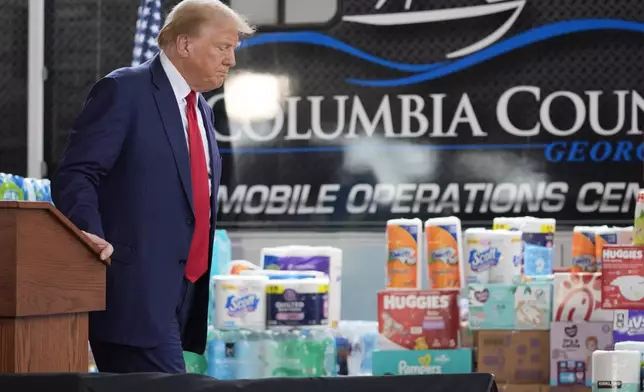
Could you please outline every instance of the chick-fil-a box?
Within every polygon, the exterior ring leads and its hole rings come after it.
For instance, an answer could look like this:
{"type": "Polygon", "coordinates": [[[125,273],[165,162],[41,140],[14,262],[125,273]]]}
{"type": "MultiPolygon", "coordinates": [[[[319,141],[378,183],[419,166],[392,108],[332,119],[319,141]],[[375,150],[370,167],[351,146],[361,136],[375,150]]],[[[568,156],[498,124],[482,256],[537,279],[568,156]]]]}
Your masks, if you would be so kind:
{"type": "Polygon", "coordinates": [[[410,291],[390,290],[378,292],[378,302],[377,306],[379,333],[378,345],[380,349],[401,349],[416,350],[439,349],[452,349],[458,346],[459,323],[458,290],[414,290],[410,291]]]}
{"type": "Polygon", "coordinates": [[[602,254],[602,308],[607,309],[644,309],[644,247],[621,245],[605,245],[602,254]]]}

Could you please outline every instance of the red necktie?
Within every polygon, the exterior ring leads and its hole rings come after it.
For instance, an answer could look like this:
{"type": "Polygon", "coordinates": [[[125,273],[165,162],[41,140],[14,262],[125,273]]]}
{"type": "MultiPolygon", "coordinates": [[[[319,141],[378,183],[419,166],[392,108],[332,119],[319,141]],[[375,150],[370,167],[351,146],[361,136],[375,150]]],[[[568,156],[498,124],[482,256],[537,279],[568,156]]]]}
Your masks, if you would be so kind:
{"type": "Polygon", "coordinates": [[[198,123],[196,103],[196,93],[192,90],[186,98],[187,105],[188,132],[193,201],[195,216],[195,222],[193,235],[185,271],[186,278],[194,283],[207,271],[208,263],[208,258],[210,222],[210,198],[208,172],[205,151],[198,123]]]}

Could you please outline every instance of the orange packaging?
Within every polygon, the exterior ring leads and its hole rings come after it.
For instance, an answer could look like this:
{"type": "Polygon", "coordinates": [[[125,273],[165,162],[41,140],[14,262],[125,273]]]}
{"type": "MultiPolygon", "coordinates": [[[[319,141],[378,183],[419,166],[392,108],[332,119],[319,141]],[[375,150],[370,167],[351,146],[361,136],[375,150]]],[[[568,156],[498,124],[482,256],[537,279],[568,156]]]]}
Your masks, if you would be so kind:
{"type": "Polygon", "coordinates": [[[461,247],[461,223],[459,218],[453,216],[449,217],[433,218],[425,222],[426,255],[428,266],[428,271],[429,287],[432,289],[461,289],[463,280],[463,273],[461,247]]]}
{"type": "Polygon", "coordinates": [[[596,247],[595,243],[596,239],[596,233],[599,227],[587,226],[575,226],[573,231],[572,248],[572,262],[573,266],[572,270],[576,272],[597,272],[598,268],[596,253],[596,247]]]}
{"type": "Polygon", "coordinates": [[[397,219],[389,220],[386,227],[387,247],[386,286],[389,289],[421,289],[421,276],[419,260],[420,256],[420,245],[419,238],[422,233],[422,220],[417,219],[397,219]]]}

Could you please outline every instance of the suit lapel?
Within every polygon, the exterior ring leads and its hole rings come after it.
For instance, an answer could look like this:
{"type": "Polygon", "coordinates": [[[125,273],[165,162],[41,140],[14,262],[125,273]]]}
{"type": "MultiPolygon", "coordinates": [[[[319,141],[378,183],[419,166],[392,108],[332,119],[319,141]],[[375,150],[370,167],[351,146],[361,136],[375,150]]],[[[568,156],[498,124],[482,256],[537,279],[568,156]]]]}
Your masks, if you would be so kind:
{"type": "Polygon", "coordinates": [[[184,190],[192,211],[194,213],[189,155],[179,108],[173,91],[169,81],[163,69],[158,56],[152,61],[151,68],[155,84],[159,88],[154,92],[154,96],[160,116],[164,125],[164,130],[172,150],[177,168],[184,190]]]}

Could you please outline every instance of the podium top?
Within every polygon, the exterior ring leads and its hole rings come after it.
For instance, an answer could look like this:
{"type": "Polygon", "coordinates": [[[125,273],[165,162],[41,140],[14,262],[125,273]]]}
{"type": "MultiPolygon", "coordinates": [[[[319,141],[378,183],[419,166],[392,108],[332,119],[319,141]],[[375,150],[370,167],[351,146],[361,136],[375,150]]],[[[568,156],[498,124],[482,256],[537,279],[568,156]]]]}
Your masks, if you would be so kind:
{"type": "Polygon", "coordinates": [[[105,265],[109,265],[111,262],[110,258],[104,260],[100,260],[100,256],[101,250],[79,229],[70,221],[52,204],[48,202],[26,201],[0,201],[0,209],[14,209],[37,210],[44,210],[52,215],[83,244],[105,265]]]}

